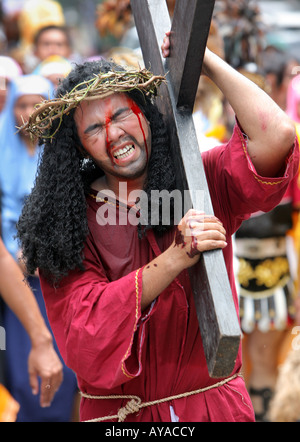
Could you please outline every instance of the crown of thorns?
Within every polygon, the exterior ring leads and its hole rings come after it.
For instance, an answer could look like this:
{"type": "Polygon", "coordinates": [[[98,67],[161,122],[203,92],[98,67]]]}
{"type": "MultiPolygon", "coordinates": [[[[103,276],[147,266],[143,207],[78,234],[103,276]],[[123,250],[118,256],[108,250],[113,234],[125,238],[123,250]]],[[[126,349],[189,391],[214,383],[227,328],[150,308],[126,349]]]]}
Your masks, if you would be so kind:
{"type": "Polygon", "coordinates": [[[77,85],[69,92],[64,95],[57,98],[42,101],[34,107],[35,109],[28,119],[18,130],[25,129],[34,138],[52,138],[58,130],[62,121],[63,116],[79,105],[84,100],[91,100],[105,98],[115,93],[122,92],[128,92],[134,90],[139,90],[146,95],[151,96],[156,96],[158,88],[165,80],[165,76],[156,76],[146,69],[136,70],[112,71],[105,73],[94,74],[94,77],[77,85]],[[53,121],[57,119],[60,120],[57,128],[54,133],[50,133],[53,121]]]}

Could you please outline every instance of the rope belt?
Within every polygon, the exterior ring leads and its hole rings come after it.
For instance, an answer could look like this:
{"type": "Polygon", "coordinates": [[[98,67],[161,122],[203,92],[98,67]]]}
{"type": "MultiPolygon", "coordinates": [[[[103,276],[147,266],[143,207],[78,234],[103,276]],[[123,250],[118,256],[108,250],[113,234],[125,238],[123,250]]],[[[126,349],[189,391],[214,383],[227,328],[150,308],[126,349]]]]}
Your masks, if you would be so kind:
{"type": "Polygon", "coordinates": [[[146,402],[142,402],[138,396],[132,395],[120,395],[100,396],[96,396],[90,395],[86,393],[80,392],[81,396],[87,399],[105,400],[110,399],[129,399],[125,406],[119,409],[117,414],[93,419],[84,422],[99,422],[114,419],[118,419],[118,422],[123,422],[129,414],[137,413],[141,409],[150,406],[178,399],[205,392],[212,389],[217,388],[229,382],[239,376],[241,376],[238,372],[236,374],[217,383],[204,388],[160,399],[152,401],[146,402]]]}

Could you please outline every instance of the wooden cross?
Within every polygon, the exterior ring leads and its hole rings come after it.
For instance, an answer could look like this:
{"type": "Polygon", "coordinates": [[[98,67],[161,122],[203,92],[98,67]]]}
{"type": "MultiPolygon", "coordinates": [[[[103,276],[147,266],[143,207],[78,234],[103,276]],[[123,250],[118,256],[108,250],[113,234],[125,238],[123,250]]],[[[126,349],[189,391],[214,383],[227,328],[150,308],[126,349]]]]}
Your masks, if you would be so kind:
{"type": "MultiPolygon", "coordinates": [[[[213,211],[193,121],[192,113],[211,21],[215,0],[176,0],[172,24],[165,0],[131,0],[131,5],[143,55],[145,66],[158,75],[167,75],[168,84],[161,86],[158,104],[168,126],[179,189],[189,189],[191,206],[212,215],[213,211]],[[165,33],[171,29],[170,44],[170,57],[164,61],[161,52],[161,46],[165,33]],[[204,207],[200,207],[194,191],[198,189],[204,190],[204,207]]],[[[240,342],[241,333],[222,252],[220,249],[203,253],[197,265],[190,270],[190,275],[198,318],[208,370],[211,377],[217,378],[229,376],[234,367],[240,342]]]]}

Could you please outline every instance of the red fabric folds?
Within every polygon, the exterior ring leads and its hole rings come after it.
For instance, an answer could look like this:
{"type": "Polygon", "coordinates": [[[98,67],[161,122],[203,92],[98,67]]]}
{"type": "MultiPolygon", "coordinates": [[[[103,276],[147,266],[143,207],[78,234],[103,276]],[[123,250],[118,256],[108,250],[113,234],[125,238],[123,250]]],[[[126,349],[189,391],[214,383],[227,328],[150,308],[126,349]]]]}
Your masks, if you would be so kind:
{"type": "MultiPolygon", "coordinates": [[[[86,272],[72,271],[55,290],[41,275],[42,287],[49,319],[61,353],[67,365],[75,371],[80,390],[92,395],[130,394],[139,396],[143,402],[162,398],[203,388],[220,381],[209,377],[205,360],[193,298],[187,270],[183,272],[159,296],[143,314],[141,313],[142,279],[142,270],[145,265],[172,243],[173,230],[157,241],[152,230],[142,239],[138,238],[136,226],[130,224],[118,226],[99,225],[97,221],[97,210],[106,203],[95,201],[95,193],[88,196],[88,218],[90,233],[84,246],[86,272]]],[[[250,212],[269,209],[279,203],[298,167],[298,144],[287,159],[286,168],[282,177],[265,179],[257,175],[247,155],[246,141],[237,125],[229,144],[204,153],[203,160],[215,214],[223,223],[228,235],[228,246],[223,251],[235,304],[238,312],[237,299],[233,274],[231,236],[250,212]]],[[[251,403],[243,380],[238,377],[223,386],[192,396],[142,409],[139,413],[129,415],[125,421],[145,421],[166,422],[171,420],[170,404],[179,421],[253,421],[254,417],[251,403]]],[[[120,407],[125,405],[126,400],[116,399],[99,400],[83,399],[81,405],[81,419],[86,420],[108,415],[115,415],[120,407]]],[[[239,352],[233,374],[241,369],[241,352],[239,352]]]]}

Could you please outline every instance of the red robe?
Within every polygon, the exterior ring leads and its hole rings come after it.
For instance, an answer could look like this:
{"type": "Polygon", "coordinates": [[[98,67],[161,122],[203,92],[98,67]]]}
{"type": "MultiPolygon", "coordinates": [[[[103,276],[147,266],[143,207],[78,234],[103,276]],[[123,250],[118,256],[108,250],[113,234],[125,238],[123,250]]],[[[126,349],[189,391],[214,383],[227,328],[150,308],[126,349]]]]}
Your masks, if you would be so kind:
{"type": "MultiPolygon", "coordinates": [[[[130,224],[118,226],[100,226],[96,221],[97,210],[104,204],[95,200],[95,193],[87,197],[88,209],[89,234],[84,247],[86,272],[72,271],[55,290],[42,276],[41,281],[49,319],[61,353],[66,363],[76,373],[80,390],[91,395],[137,395],[145,402],[200,389],[216,383],[219,379],[211,379],[208,374],[193,298],[187,271],[183,271],[157,298],[145,312],[141,313],[142,277],[142,268],[171,244],[174,234],[172,230],[158,241],[151,230],[144,239],[138,239],[137,228],[130,224]]],[[[298,143],[286,159],[286,168],[281,178],[263,178],[257,175],[247,154],[246,143],[237,125],[227,146],[220,146],[202,154],[215,214],[222,221],[227,232],[228,245],[223,251],[237,312],[238,304],[233,273],[231,236],[250,213],[259,210],[268,211],[281,200],[289,182],[298,169],[298,143]]],[[[141,421],[167,422],[171,420],[170,404],[180,421],[254,421],[252,406],[243,379],[237,377],[225,385],[191,396],[147,407],[127,417],[126,422],[141,421]]],[[[81,402],[81,421],[116,414],[118,410],[126,404],[127,400],[117,399],[96,400],[83,398],[81,402]]],[[[233,373],[239,372],[241,365],[241,350],[239,352],[233,373]]]]}

